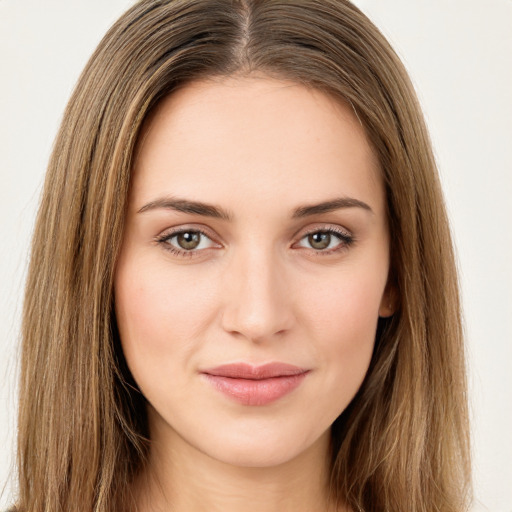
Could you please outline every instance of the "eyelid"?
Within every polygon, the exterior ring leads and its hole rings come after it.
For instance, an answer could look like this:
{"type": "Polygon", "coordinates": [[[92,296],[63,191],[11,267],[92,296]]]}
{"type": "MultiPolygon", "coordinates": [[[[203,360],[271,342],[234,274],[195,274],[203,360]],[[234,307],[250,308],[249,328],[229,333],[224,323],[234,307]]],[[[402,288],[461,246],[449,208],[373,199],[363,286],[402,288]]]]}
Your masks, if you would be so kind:
{"type": "Polygon", "coordinates": [[[153,239],[158,244],[162,244],[165,250],[180,256],[192,257],[197,256],[202,252],[206,251],[213,248],[216,249],[222,247],[222,243],[218,241],[219,237],[210,229],[203,225],[187,224],[165,229],[153,239]],[[167,241],[181,234],[187,232],[195,232],[209,239],[214,244],[210,247],[199,249],[192,249],[188,250],[177,247],[167,241]]]}
{"type": "Polygon", "coordinates": [[[300,231],[296,238],[296,242],[292,243],[292,247],[299,247],[310,251],[319,255],[326,255],[335,253],[341,250],[345,250],[355,242],[355,238],[351,231],[339,225],[327,224],[319,224],[300,231]],[[329,233],[339,238],[340,242],[336,247],[329,249],[317,249],[310,247],[298,246],[298,244],[310,235],[317,233],[329,233]]]}
{"type": "Polygon", "coordinates": [[[353,236],[350,230],[339,225],[333,224],[325,224],[319,223],[307,228],[303,230],[299,231],[300,239],[310,234],[320,232],[331,232],[338,233],[344,236],[351,237],[353,236]]]}
{"type": "Polygon", "coordinates": [[[186,224],[182,224],[166,228],[159,233],[155,238],[160,238],[167,237],[189,231],[194,232],[198,232],[204,235],[213,240],[217,240],[220,238],[217,233],[207,226],[202,224],[188,223],[186,224]]]}
{"type": "Polygon", "coordinates": [[[311,234],[321,232],[329,232],[340,235],[342,237],[350,238],[354,238],[352,231],[338,224],[330,223],[315,223],[305,228],[298,230],[294,236],[294,240],[299,240],[311,234]]]}
{"type": "MultiPolygon", "coordinates": [[[[154,239],[156,243],[163,245],[164,249],[179,256],[186,257],[196,257],[203,253],[212,249],[218,249],[223,247],[223,243],[219,241],[219,236],[207,226],[194,224],[187,224],[165,229],[159,234],[154,239]],[[212,242],[212,246],[199,249],[181,249],[168,242],[168,240],[185,232],[196,232],[207,238],[212,242]]],[[[333,224],[317,224],[301,230],[294,237],[295,241],[291,244],[291,248],[299,248],[304,249],[318,255],[329,255],[340,251],[345,250],[355,242],[355,238],[351,231],[339,225],[333,224]],[[332,248],[318,249],[298,245],[306,238],[313,233],[328,233],[333,235],[339,239],[339,244],[332,248]]]]}

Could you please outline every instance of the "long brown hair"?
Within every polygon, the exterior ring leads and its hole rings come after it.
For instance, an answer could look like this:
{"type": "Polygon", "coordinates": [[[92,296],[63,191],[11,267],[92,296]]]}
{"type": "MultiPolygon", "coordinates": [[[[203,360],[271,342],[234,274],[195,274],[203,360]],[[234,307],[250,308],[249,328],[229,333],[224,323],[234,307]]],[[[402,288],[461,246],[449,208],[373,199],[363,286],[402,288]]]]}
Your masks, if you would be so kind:
{"type": "Polygon", "coordinates": [[[107,33],[85,68],[68,105],[50,161],[34,236],[24,307],[18,444],[19,486],[18,510],[25,512],[88,511],[103,512],[129,508],[129,484],[144,465],[149,448],[144,401],[125,366],[113,311],[113,276],[122,235],[134,151],[143,121],[159,101],[178,87],[200,78],[259,72],[305,84],[350,103],[362,123],[378,157],[386,188],[391,239],[392,280],[397,291],[398,310],[391,318],[380,320],[371,367],[358,394],[333,426],[331,488],[333,499],[346,502],[356,511],[459,512],[466,509],[470,490],[468,435],[464,357],[457,279],[449,229],[431,146],[414,90],[398,57],[374,25],[354,6],[345,0],[142,0],[132,7],[107,33]]]}

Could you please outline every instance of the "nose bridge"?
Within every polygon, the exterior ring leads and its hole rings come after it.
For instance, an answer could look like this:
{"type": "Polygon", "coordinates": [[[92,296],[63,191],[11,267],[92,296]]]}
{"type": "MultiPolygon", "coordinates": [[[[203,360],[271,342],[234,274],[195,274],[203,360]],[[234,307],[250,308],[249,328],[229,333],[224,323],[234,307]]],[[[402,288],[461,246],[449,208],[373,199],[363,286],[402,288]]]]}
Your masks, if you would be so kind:
{"type": "Polygon", "coordinates": [[[253,341],[259,341],[290,329],[293,314],[288,294],[288,284],[282,263],[278,254],[269,244],[257,245],[241,249],[234,255],[230,262],[227,278],[229,282],[223,317],[223,326],[226,331],[242,336],[253,341]]]}

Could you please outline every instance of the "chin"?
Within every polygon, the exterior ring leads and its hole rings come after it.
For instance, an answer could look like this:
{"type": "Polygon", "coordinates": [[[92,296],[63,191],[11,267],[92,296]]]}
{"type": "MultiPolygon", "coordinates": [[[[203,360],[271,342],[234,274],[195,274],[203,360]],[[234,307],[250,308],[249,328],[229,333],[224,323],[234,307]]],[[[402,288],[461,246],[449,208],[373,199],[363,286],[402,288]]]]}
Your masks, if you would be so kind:
{"type": "Polygon", "coordinates": [[[254,432],[237,432],[227,436],[215,436],[217,439],[202,439],[204,446],[197,446],[203,453],[220,462],[238,467],[251,468],[267,468],[280,466],[301,458],[310,456],[313,452],[318,453],[319,445],[324,445],[323,453],[326,454],[330,444],[330,429],[321,433],[306,432],[302,429],[296,432],[284,431],[272,432],[263,427],[254,432]]]}

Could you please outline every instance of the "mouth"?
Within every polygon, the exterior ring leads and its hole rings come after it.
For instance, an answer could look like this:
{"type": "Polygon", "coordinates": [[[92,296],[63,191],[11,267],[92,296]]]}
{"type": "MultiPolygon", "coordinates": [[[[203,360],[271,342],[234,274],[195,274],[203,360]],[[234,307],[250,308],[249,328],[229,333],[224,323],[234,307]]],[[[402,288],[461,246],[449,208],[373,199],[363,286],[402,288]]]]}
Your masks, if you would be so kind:
{"type": "Polygon", "coordinates": [[[259,366],[254,366],[244,363],[237,363],[223,365],[200,372],[214,388],[229,398],[243,405],[254,406],[262,406],[276,401],[295,390],[303,381],[309,372],[309,370],[285,363],[271,363],[259,366]]]}

